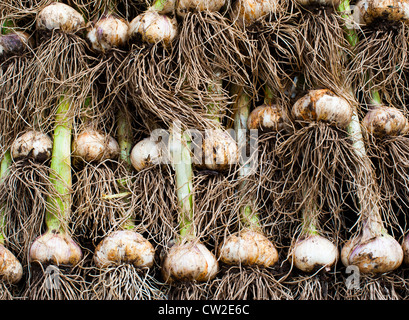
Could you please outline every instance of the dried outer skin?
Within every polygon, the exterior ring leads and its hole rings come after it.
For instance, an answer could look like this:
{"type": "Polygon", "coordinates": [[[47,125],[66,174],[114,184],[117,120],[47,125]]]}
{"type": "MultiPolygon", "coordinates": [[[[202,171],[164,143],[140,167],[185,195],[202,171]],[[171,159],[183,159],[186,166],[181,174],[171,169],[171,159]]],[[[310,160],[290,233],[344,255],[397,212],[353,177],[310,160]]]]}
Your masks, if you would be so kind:
{"type": "Polygon", "coordinates": [[[75,138],[73,142],[73,155],[82,159],[87,162],[101,162],[108,159],[115,159],[118,157],[120,150],[118,142],[114,138],[109,135],[104,135],[97,131],[93,130],[86,129],[77,136],[75,138]]]}
{"type": "Polygon", "coordinates": [[[357,266],[362,273],[383,273],[395,270],[402,264],[403,258],[403,252],[402,248],[396,240],[391,236],[387,234],[383,234],[363,241],[360,236],[348,241],[342,249],[341,256],[342,263],[346,266],[352,265],[357,266]]]}
{"type": "Polygon", "coordinates": [[[71,237],[64,233],[52,231],[49,231],[37,238],[33,243],[30,249],[30,262],[38,262],[42,264],[47,264],[69,266],[74,266],[78,264],[82,258],[82,252],[79,246],[75,243],[71,237]]]}
{"type": "Polygon", "coordinates": [[[260,129],[264,131],[273,131],[277,132],[282,130],[286,128],[286,121],[284,116],[280,110],[277,105],[269,105],[263,104],[263,105],[256,107],[249,115],[247,122],[247,127],[249,130],[254,129],[260,129]]]}
{"type": "Polygon", "coordinates": [[[22,277],[23,273],[22,265],[14,255],[6,248],[2,245],[0,245],[0,279],[8,283],[15,284],[19,282],[22,277]]]}
{"type": "Polygon", "coordinates": [[[193,281],[204,282],[213,279],[216,275],[218,271],[218,262],[214,255],[201,243],[190,242],[182,244],[174,244],[169,250],[162,263],[162,276],[166,283],[171,284],[176,282],[193,281]]]}
{"type": "Polygon", "coordinates": [[[246,266],[256,265],[264,267],[272,267],[278,260],[278,253],[272,242],[266,238],[267,237],[259,232],[248,230],[230,235],[224,242],[219,250],[219,256],[221,261],[229,265],[248,265],[246,266]]]}
{"type": "Polygon", "coordinates": [[[305,95],[296,101],[292,108],[292,114],[296,120],[302,120],[310,122],[324,121],[330,124],[334,124],[341,129],[345,129],[351,121],[353,112],[352,107],[347,100],[337,96],[331,91],[327,89],[319,89],[317,90],[311,90],[305,95]]]}
{"type": "Polygon", "coordinates": [[[73,8],[63,3],[59,2],[54,2],[41,10],[37,17],[36,23],[37,29],[42,30],[60,30],[67,33],[74,33],[81,29],[85,27],[85,21],[81,14],[73,8]]]}
{"type": "Polygon", "coordinates": [[[162,43],[166,46],[169,46],[178,34],[178,27],[176,19],[168,16],[159,14],[156,10],[148,10],[142,14],[137,16],[130,22],[129,27],[129,38],[131,39],[137,35],[141,36],[142,40],[150,44],[162,43]]]}
{"type": "Polygon", "coordinates": [[[14,140],[11,147],[11,155],[14,160],[25,158],[31,158],[39,162],[43,162],[51,158],[53,142],[51,138],[47,134],[37,131],[30,130],[23,134],[14,140]]]}
{"type": "Polygon", "coordinates": [[[409,129],[409,122],[402,112],[398,109],[393,107],[384,106],[380,106],[373,109],[369,110],[362,121],[362,125],[366,128],[367,131],[376,136],[381,137],[388,135],[391,136],[395,136],[404,135],[408,133],[409,129]]]}
{"type": "Polygon", "coordinates": [[[402,21],[408,24],[409,20],[409,1],[407,0],[359,0],[356,5],[352,16],[355,22],[359,24],[369,25],[377,20],[402,21]]]}
{"type": "Polygon", "coordinates": [[[148,267],[147,268],[153,267],[155,251],[153,245],[140,234],[131,230],[119,230],[111,233],[97,245],[93,259],[97,267],[102,268],[106,268],[113,265],[131,264],[138,268],[148,267]]]}

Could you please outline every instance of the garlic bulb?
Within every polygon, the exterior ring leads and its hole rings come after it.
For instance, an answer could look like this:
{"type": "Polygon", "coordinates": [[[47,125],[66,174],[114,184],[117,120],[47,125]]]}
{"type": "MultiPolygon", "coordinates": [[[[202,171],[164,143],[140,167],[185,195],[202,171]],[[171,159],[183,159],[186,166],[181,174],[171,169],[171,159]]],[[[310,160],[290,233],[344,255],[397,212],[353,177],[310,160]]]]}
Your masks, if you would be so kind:
{"type": "Polygon", "coordinates": [[[296,101],[292,108],[292,114],[296,120],[317,121],[322,121],[337,125],[341,129],[345,128],[351,122],[353,110],[348,101],[343,98],[337,96],[331,91],[327,89],[319,89],[317,90],[310,90],[307,94],[296,101]]]}
{"type": "Polygon", "coordinates": [[[178,0],[176,3],[176,11],[177,15],[182,17],[184,16],[189,12],[201,12],[205,11],[216,12],[220,10],[223,6],[225,4],[225,0],[178,0]]]}
{"type": "Polygon", "coordinates": [[[13,159],[16,160],[23,158],[31,158],[39,162],[43,162],[51,158],[52,149],[53,143],[52,139],[46,134],[38,131],[31,130],[26,132],[20,136],[12,143],[10,151],[13,159]]]}
{"type": "Polygon", "coordinates": [[[403,252],[402,248],[396,240],[391,236],[385,233],[371,237],[359,236],[348,241],[341,250],[341,261],[346,266],[353,265],[357,266],[362,273],[383,273],[395,270],[400,266],[403,260],[403,252]]]}
{"type": "Polygon", "coordinates": [[[276,105],[265,105],[265,104],[255,108],[249,115],[247,123],[247,127],[249,130],[254,129],[259,129],[263,131],[279,131],[285,129],[286,125],[286,120],[283,114],[280,110],[276,105]]]}
{"type": "Polygon", "coordinates": [[[203,137],[201,152],[197,152],[201,155],[200,159],[196,153],[194,161],[198,168],[205,168],[210,170],[221,171],[227,170],[232,165],[236,164],[239,156],[237,143],[229,133],[222,129],[207,129],[203,137]]]}
{"type": "Polygon", "coordinates": [[[403,262],[407,265],[409,265],[409,234],[406,234],[404,238],[401,247],[402,245],[402,248],[404,256],[403,262]]]}
{"type": "Polygon", "coordinates": [[[52,231],[48,231],[37,238],[31,246],[29,253],[30,262],[38,262],[42,264],[48,264],[70,266],[74,266],[79,263],[82,258],[82,252],[79,246],[75,243],[71,237],[64,233],[52,231]]]}
{"type": "Polygon", "coordinates": [[[328,271],[329,271],[331,267],[335,265],[338,259],[339,255],[337,247],[329,240],[317,234],[313,234],[298,238],[291,251],[291,258],[295,267],[304,272],[310,272],[323,267],[328,271]]]}
{"type": "Polygon", "coordinates": [[[219,250],[219,256],[221,261],[230,265],[256,265],[266,267],[272,267],[278,260],[278,252],[273,244],[266,236],[259,232],[249,230],[245,230],[238,233],[233,234],[226,238],[219,250]]]}
{"type": "Polygon", "coordinates": [[[128,34],[129,24],[125,19],[117,17],[113,15],[103,15],[99,20],[93,23],[88,27],[87,34],[87,38],[90,42],[93,49],[99,52],[104,52],[113,48],[117,48],[122,47],[126,45],[128,41],[128,34]]]}
{"type": "Polygon", "coordinates": [[[86,129],[74,138],[73,145],[73,156],[78,157],[82,159],[87,162],[101,162],[108,159],[115,159],[119,154],[120,150],[119,145],[115,139],[111,136],[102,134],[97,131],[89,129],[86,129]]]}
{"type": "Polygon", "coordinates": [[[381,137],[386,135],[393,136],[403,135],[408,133],[409,129],[409,123],[405,116],[399,109],[392,107],[383,106],[379,106],[367,112],[367,113],[362,121],[362,125],[373,135],[381,137]]]}
{"type": "Polygon", "coordinates": [[[359,24],[369,25],[370,24],[377,21],[380,19],[392,21],[402,21],[408,24],[409,20],[409,2],[406,0],[359,0],[355,6],[352,16],[354,21],[359,24]]]}
{"type": "Polygon", "coordinates": [[[25,32],[14,31],[5,35],[0,35],[0,57],[4,55],[14,55],[23,53],[28,47],[33,47],[34,44],[32,38],[25,32]]]}
{"type": "Polygon", "coordinates": [[[240,26],[249,26],[253,24],[257,20],[271,13],[273,14],[277,12],[279,7],[279,2],[276,0],[267,0],[263,1],[257,0],[236,0],[232,5],[232,10],[231,14],[232,16],[232,20],[236,22],[240,26]]]}
{"type": "Polygon", "coordinates": [[[218,271],[218,263],[215,257],[203,244],[195,242],[186,242],[188,243],[177,244],[173,245],[169,250],[162,263],[162,275],[165,282],[171,284],[180,281],[196,281],[201,282],[210,280],[214,278],[218,271]]]}
{"type": "Polygon", "coordinates": [[[315,5],[326,6],[337,8],[339,6],[340,2],[340,0],[296,0],[297,3],[303,6],[311,6],[315,5]]]}
{"type": "Polygon", "coordinates": [[[157,165],[164,163],[165,157],[165,153],[162,147],[162,142],[154,141],[152,138],[148,137],[142,140],[135,145],[132,150],[130,156],[131,163],[136,170],[139,171],[150,166],[157,165]]]}
{"type": "Polygon", "coordinates": [[[146,267],[148,268],[153,267],[155,251],[153,245],[140,234],[131,230],[121,230],[113,232],[107,236],[97,245],[93,259],[97,267],[104,268],[111,266],[111,265],[130,264],[140,268],[146,267]]]}
{"type": "Polygon", "coordinates": [[[85,21],[81,14],[73,8],[63,3],[59,2],[55,2],[45,7],[45,8],[40,11],[37,17],[36,24],[37,28],[41,30],[60,30],[67,33],[75,33],[80,29],[85,27],[85,21]]]}
{"type": "Polygon", "coordinates": [[[178,33],[178,28],[176,18],[172,18],[165,15],[160,15],[157,11],[153,10],[148,10],[135,18],[130,22],[128,31],[130,39],[138,35],[142,38],[142,41],[152,44],[158,43],[160,42],[167,46],[174,40],[178,33]]]}
{"type": "Polygon", "coordinates": [[[8,283],[15,284],[19,282],[22,277],[23,273],[23,269],[21,264],[15,256],[6,248],[0,244],[0,279],[8,283]]]}

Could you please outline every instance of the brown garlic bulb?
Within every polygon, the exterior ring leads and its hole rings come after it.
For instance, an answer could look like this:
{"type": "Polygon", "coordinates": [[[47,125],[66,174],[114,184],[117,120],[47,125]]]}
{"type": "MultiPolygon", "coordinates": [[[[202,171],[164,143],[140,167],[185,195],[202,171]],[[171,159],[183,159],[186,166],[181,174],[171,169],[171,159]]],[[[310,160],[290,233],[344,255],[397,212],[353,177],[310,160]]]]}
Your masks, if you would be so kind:
{"type": "Polygon", "coordinates": [[[266,236],[259,232],[250,230],[244,230],[238,233],[233,234],[226,238],[219,250],[219,256],[221,261],[230,265],[256,265],[264,267],[272,267],[278,260],[278,252],[273,244],[266,236]]]}
{"type": "Polygon", "coordinates": [[[407,23],[409,22],[409,2],[406,0],[361,0],[357,2],[354,8],[354,11],[352,16],[355,22],[359,24],[369,25],[374,22],[379,21],[379,19],[393,21],[397,22],[401,21],[407,23]]]}
{"type": "Polygon", "coordinates": [[[21,264],[11,251],[6,248],[0,244],[0,279],[7,283],[16,284],[21,280],[23,273],[23,269],[21,264]]]}
{"type": "Polygon", "coordinates": [[[90,42],[93,49],[99,52],[105,52],[113,48],[118,48],[122,47],[126,45],[128,41],[128,36],[129,24],[125,19],[117,17],[113,15],[107,14],[109,15],[103,15],[99,20],[94,23],[91,23],[88,29],[87,34],[87,38],[90,42]]]}
{"type": "Polygon", "coordinates": [[[78,157],[87,162],[101,162],[108,159],[114,159],[118,157],[120,150],[119,145],[115,139],[111,136],[102,134],[98,131],[89,129],[85,129],[85,130],[75,137],[73,141],[73,156],[78,157]]]}
{"type": "Polygon", "coordinates": [[[60,30],[67,33],[75,33],[80,29],[85,27],[85,21],[82,15],[77,11],[73,8],[63,3],[59,2],[55,2],[45,7],[45,8],[40,11],[37,17],[36,25],[39,30],[60,30]]]}
{"type": "Polygon", "coordinates": [[[131,264],[138,268],[142,268],[146,267],[148,268],[153,267],[155,251],[153,245],[140,234],[131,230],[122,230],[113,232],[107,236],[97,245],[93,259],[96,266],[100,268],[106,268],[113,265],[131,264]]]}
{"type": "Polygon", "coordinates": [[[300,270],[306,272],[310,272],[323,267],[328,271],[335,265],[338,260],[339,255],[337,247],[329,240],[317,234],[313,234],[298,238],[291,251],[291,257],[295,267],[300,270]]]}
{"type": "Polygon", "coordinates": [[[353,111],[352,107],[348,101],[341,97],[337,96],[331,91],[327,89],[319,89],[317,90],[311,90],[305,95],[296,101],[292,109],[292,114],[296,120],[303,120],[311,122],[319,121],[323,121],[328,123],[337,125],[339,128],[344,129],[351,122],[353,111]]]}
{"type": "Polygon", "coordinates": [[[38,262],[44,265],[49,264],[60,266],[60,265],[67,266],[74,266],[80,262],[82,258],[82,252],[80,248],[69,235],[61,232],[48,231],[37,238],[31,246],[29,254],[30,262],[38,262]]]}
{"type": "Polygon", "coordinates": [[[167,46],[171,44],[178,34],[178,27],[177,23],[176,18],[172,18],[165,15],[160,15],[157,11],[153,10],[148,10],[141,14],[136,17],[130,22],[129,29],[129,38],[131,39],[137,35],[141,36],[142,40],[143,41],[150,44],[162,43],[163,45],[167,46]]]}
{"type": "Polygon", "coordinates": [[[16,160],[24,158],[31,158],[39,162],[43,162],[51,158],[53,142],[51,138],[47,134],[37,131],[32,130],[26,132],[14,140],[10,149],[10,152],[13,159],[16,160]]]}
{"type": "Polygon", "coordinates": [[[367,131],[376,136],[381,137],[386,135],[393,136],[403,135],[408,133],[409,129],[409,123],[405,116],[398,108],[384,106],[380,106],[373,109],[369,110],[362,121],[362,125],[367,129],[367,131]]]}
{"type": "Polygon", "coordinates": [[[273,131],[277,132],[282,130],[286,128],[286,120],[283,114],[279,108],[275,105],[269,105],[263,104],[263,105],[256,107],[249,115],[247,123],[247,127],[250,131],[250,129],[258,129],[264,131],[273,131]]]}
{"type": "Polygon", "coordinates": [[[170,284],[181,281],[195,281],[202,282],[212,280],[216,275],[218,271],[218,263],[215,257],[203,244],[196,242],[186,242],[188,243],[175,244],[169,249],[162,263],[162,276],[166,283],[170,284]]]}

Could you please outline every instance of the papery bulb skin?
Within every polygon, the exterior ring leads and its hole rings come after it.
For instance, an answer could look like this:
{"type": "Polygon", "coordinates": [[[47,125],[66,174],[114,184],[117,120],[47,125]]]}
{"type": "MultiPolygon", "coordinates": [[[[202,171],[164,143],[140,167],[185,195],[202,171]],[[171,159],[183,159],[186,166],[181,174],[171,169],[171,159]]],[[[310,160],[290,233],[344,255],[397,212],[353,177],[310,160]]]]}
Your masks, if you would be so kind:
{"type": "Polygon", "coordinates": [[[25,158],[31,158],[40,163],[48,160],[51,158],[53,143],[52,139],[46,134],[38,131],[31,130],[26,132],[13,141],[11,146],[10,151],[13,160],[17,160],[25,158]]]}
{"type": "Polygon", "coordinates": [[[292,114],[296,120],[302,120],[310,122],[315,122],[322,121],[330,124],[334,124],[338,127],[342,129],[346,128],[349,123],[351,122],[353,111],[352,107],[348,101],[336,95],[331,91],[327,89],[319,89],[315,90],[311,90],[305,95],[296,101],[292,108],[292,114]]]}
{"type": "Polygon", "coordinates": [[[311,272],[315,270],[323,268],[328,271],[335,265],[339,257],[338,249],[331,241],[317,234],[311,234],[298,238],[293,247],[291,253],[292,262],[296,268],[304,272],[311,272]]]}
{"type": "Polygon", "coordinates": [[[162,43],[165,46],[169,46],[178,34],[178,27],[176,19],[168,16],[159,14],[156,10],[149,10],[136,17],[130,22],[129,27],[129,38],[131,39],[135,37],[140,36],[143,41],[150,44],[162,43]]]}
{"type": "Polygon", "coordinates": [[[18,283],[21,279],[23,274],[23,269],[21,264],[11,251],[10,251],[2,245],[0,243],[0,280],[5,281],[3,282],[14,284],[18,283]]]}
{"type": "Polygon", "coordinates": [[[131,163],[135,170],[140,171],[146,168],[164,163],[165,157],[161,142],[155,141],[151,138],[147,137],[138,142],[132,149],[130,156],[131,163]]]}
{"type": "Polygon", "coordinates": [[[77,11],[73,8],[63,3],[59,2],[54,2],[47,6],[39,12],[36,22],[37,29],[42,30],[46,30],[50,31],[55,30],[60,30],[67,33],[74,33],[81,29],[85,27],[85,21],[82,15],[77,11]]]}
{"type": "Polygon", "coordinates": [[[105,52],[110,50],[114,48],[119,48],[123,47],[127,44],[128,40],[129,33],[129,23],[125,19],[117,17],[114,15],[109,14],[107,15],[103,15],[97,22],[91,23],[87,30],[87,38],[91,44],[93,49],[98,52],[105,52]]]}
{"type": "Polygon", "coordinates": [[[177,0],[176,3],[176,12],[178,16],[183,17],[188,13],[191,12],[202,12],[206,11],[215,12],[219,11],[223,6],[225,4],[225,0],[177,0]]]}
{"type": "Polygon", "coordinates": [[[82,252],[80,248],[69,235],[61,232],[48,231],[37,238],[30,247],[29,256],[30,263],[37,262],[45,265],[68,266],[75,266],[82,260],[82,252]]]}
{"type": "Polygon", "coordinates": [[[203,282],[214,279],[218,271],[218,263],[216,257],[203,244],[196,242],[186,242],[188,243],[175,244],[170,248],[162,262],[162,276],[165,282],[169,284],[177,282],[190,282],[192,281],[203,282]]]}
{"type": "Polygon", "coordinates": [[[369,25],[373,23],[382,23],[382,21],[400,22],[409,23],[409,1],[407,0],[400,1],[396,0],[360,0],[356,4],[352,15],[353,19],[357,24],[362,25],[369,25]]]}
{"type": "Polygon", "coordinates": [[[284,116],[280,110],[276,105],[269,105],[263,104],[263,105],[256,107],[249,115],[247,123],[247,127],[249,130],[253,129],[257,129],[263,131],[272,131],[277,132],[286,129],[286,120],[284,116]]]}
{"type": "Polygon", "coordinates": [[[386,233],[364,240],[359,236],[348,241],[341,250],[341,260],[344,266],[356,265],[362,273],[383,273],[395,270],[402,264],[403,258],[403,251],[401,245],[391,236],[386,233]]]}
{"type": "Polygon", "coordinates": [[[218,171],[223,171],[228,170],[231,166],[236,164],[239,156],[237,143],[227,131],[222,129],[207,129],[203,135],[202,146],[202,153],[200,159],[195,153],[195,157],[194,161],[197,168],[218,171]]]}
{"type": "Polygon", "coordinates": [[[266,236],[259,232],[250,230],[245,230],[238,233],[232,234],[226,238],[219,250],[219,257],[222,262],[229,265],[247,265],[245,266],[257,265],[263,267],[271,267],[277,263],[279,257],[277,250],[274,245],[266,236]]]}
{"type": "Polygon", "coordinates": [[[118,142],[114,138],[109,135],[103,134],[95,130],[90,129],[86,129],[76,136],[73,141],[72,152],[74,157],[80,158],[84,161],[89,162],[101,162],[105,160],[111,159],[112,160],[117,158],[119,154],[120,150],[118,142]]]}
{"type": "Polygon", "coordinates": [[[363,119],[362,124],[366,129],[370,133],[378,137],[389,136],[395,136],[404,135],[408,133],[409,129],[409,123],[405,116],[398,108],[384,106],[380,106],[373,109],[369,110],[363,119]]]}
{"type": "Polygon", "coordinates": [[[154,262],[155,251],[153,245],[140,234],[131,230],[121,230],[113,232],[104,238],[96,247],[93,259],[95,264],[99,268],[106,268],[110,266],[115,266],[123,264],[131,264],[138,268],[150,268],[153,266],[154,262]]]}
{"type": "Polygon", "coordinates": [[[277,12],[279,8],[279,4],[277,0],[268,0],[264,1],[258,0],[237,0],[232,5],[231,19],[241,27],[245,26],[247,27],[252,25],[258,20],[263,17],[269,14],[273,14],[277,12]]]}
{"type": "Polygon", "coordinates": [[[4,35],[0,35],[0,58],[4,57],[2,56],[20,55],[28,49],[33,47],[34,43],[33,39],[29,35],[27,32],[14,31],[4,35]]]}

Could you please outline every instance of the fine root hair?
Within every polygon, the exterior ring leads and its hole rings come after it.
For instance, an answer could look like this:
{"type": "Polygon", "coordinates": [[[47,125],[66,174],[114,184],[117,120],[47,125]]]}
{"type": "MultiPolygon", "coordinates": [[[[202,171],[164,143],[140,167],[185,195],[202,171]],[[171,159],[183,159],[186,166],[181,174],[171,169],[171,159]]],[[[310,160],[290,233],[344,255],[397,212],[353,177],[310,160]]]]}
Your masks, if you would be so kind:
{"type": "Polygon", "coordinates": [[[88,295],[90,300],[164,300],[167,298],[166,293],[166,286],[150,274],[150,268],[139,269],[129,264],[121,264],[121,265],[109,267],[102,269],[94,268],[89,276],[92,278],[88,295]]]}

